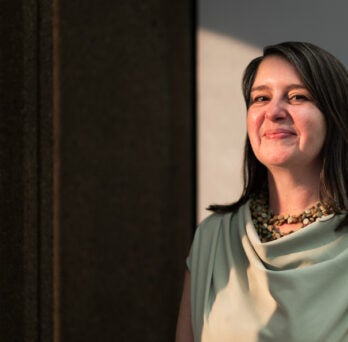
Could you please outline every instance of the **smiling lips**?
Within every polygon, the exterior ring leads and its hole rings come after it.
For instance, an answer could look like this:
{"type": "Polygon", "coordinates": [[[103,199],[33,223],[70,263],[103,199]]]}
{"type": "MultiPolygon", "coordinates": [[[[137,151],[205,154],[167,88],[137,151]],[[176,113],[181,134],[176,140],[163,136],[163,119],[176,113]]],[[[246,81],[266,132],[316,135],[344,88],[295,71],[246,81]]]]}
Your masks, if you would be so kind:
{"type": "Polygon", "coordinates": [[[279,129],[270,129],[265,131],[263,135],[263,137],[267,138],[268,139],[282,139],[295,136],[296,135],[294,131],[287,129],[277,128],[279,129]]]}

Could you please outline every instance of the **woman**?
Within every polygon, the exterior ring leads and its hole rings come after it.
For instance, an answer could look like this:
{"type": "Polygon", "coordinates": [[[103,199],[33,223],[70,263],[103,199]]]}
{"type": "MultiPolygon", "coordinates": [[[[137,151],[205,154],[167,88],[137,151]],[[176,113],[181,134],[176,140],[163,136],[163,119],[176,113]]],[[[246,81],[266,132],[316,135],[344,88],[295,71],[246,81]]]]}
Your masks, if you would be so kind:
{"type": "Polygon", "coordinates": [[[196,232],[189,257],[178,321],[176,341],[217,341],[348,341],[348,241],[346,212],[347,208],[348,158],[348,74],[340,62],[325,50],[308,43],[288,42],[264,48],[263,56],[254,59],[248,66],[243,77],[243,92],[247,107],[247,134],[244,163],[244,190],[239,201],[229,206],[214,205],[209,208],[216,212],[202,222],[196,232]]]}

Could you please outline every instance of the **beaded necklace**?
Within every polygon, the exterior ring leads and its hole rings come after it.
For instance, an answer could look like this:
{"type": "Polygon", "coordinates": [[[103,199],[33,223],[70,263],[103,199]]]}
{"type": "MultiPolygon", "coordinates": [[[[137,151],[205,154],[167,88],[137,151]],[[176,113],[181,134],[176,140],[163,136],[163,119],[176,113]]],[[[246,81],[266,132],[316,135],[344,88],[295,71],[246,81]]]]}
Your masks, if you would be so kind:
{"type": "Polygon", "coordinates": [[[294,232],[292,231],[285,233],[280,231],[278,227],[279,227],[285,224],[294,224],[301,223],[301,229],[316,221],[321,217],[334,213],[334,211],[331,207],[323,205],[319,202],[315,205],[301,213],[297,215],[275,215],[269,210],[268,203],[267,193],[261,193],[261,194],[252,198],[250,202],[250,208],[253,221],[261,242],[267,242],[275,240],[294,232]]]}

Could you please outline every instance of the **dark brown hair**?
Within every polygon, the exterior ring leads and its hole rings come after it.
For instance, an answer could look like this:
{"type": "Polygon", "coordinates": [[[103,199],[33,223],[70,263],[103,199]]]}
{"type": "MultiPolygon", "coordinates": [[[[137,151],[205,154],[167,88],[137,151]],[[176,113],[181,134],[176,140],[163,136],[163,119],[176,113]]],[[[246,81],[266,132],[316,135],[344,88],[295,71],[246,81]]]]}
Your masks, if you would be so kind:
{"type": "MultiPolygon", "coordinates": [[[[259,65],[266,56],[273,55],[280,55],[295,67],[305,85],[310,92],[317,106],[324,116],[327,124],[327,131],[322,152],[323,161],[320,176],[320,200],[324,203],[331,206],[337,212],[348,210],[347,197],[348,173],[348,72],[338,59],[325,50],[310,43],[300,42],[286,42],[265,47],[263,51],[263,55],[251,61],[244,72],[242,85],[243,93],[247,108],[250,104],[250,93],[259,65]]],[[[243,172],[244,184],[242,195],[238,201],[229,205],[211,205],[208,209],[217,212],[229,212],[237,210],[240,206],[248,201],[251,195],[260,193],[267,182],[267,168],[259,162],[255,156],[250,144],[248,136],[245,143],[243,172]]]]}

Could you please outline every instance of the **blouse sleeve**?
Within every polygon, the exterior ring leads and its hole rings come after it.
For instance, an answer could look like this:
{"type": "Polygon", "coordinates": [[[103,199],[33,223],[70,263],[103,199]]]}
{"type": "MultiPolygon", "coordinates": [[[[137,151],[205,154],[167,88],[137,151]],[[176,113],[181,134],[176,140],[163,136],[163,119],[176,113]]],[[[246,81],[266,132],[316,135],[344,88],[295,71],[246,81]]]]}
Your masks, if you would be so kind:
{"type": "Polygon", "coordinates": [[[193,330],[196,337],[200,336],[200,332],[203,322],[204,309],[209,298],[209,292],[213,271],[217,246],[220,234],[220,228],[222,219],[222,215],[218,214],[212,214],[207,218],[197,227],[189,254],[186,260],[186,264],[191,276],[191,309],[193,330]]]}

